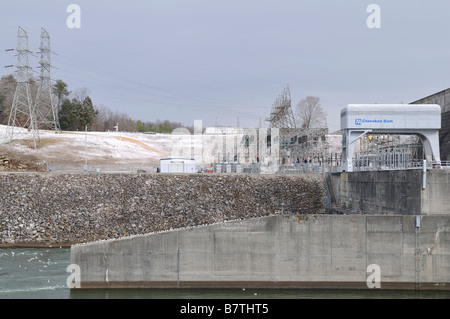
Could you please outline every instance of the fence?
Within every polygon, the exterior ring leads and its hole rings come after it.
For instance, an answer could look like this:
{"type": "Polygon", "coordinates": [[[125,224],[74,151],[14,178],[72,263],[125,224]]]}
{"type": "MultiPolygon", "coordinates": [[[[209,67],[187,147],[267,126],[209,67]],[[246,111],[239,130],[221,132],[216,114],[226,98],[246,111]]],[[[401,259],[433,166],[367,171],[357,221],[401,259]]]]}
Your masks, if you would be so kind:
{"type": "Polygon", "coordinates": [[[322,165],[322,166],[311,164],[294,164],[290,165],[283,165],[279,166],[278,174],[308,174],[312,173],[313,174],[317,174],[325,172],[336,172],[340,171],[340,167],[336,166],[326,166],[322,165]]]}
{"type": "MultiPolygon", "coordinates": [[[[295,163],[287,165],[272,166],[264,165],[260,163],[247,165],[235,165],[231,170],[226,169],[225,165],[216,165],[213,171],[217,173],[230,173],[271,174],[275,173],[280,174],[311,174],[334,173],[341,172],[341,167],[326,165],[324,161],[321,165],[314,163],[295,163]]],[[[47,172],[85,172],[108,173],[157,173],[157,165],[110,164],[92,164],[88,165],[80,164],[56,164],[47,164],[47,172]]],[[[386,163],[366,161],[365,162],[360,159],[353,159],[354,171],[372,171],[393,170],[416,169],[422,169],[424,160],[414,160],[386,163]]],[[[442,169],[450,169],[450,161],[441,161],[440,163],[432,162],[426,162],[427,169],[439,168],[442,169]]],[[[205,168],[203,172],[209,172],[205,168]]]]}
{"type": "Polygon", "coordinates": [[[420,160],[392,161],[393,162],[375,161],[362,161],[359,159],[353,159],[353,171],[371,171],[394,170],[417,169],[423,169],[424,161],[427,169],[439,168],[444,169],[450,169],[450,161],[433,162],[420,160]]]}
{"type": "Polygon", "coordinates": [[[109,173],[154,173],[158,170],[156,165],[145,165],[123,164],[91,164],[87,165],[83,164],[58,164],[52,163],[47,165],[47,172],[86,172],[109,173]]]}
{"type": "MultiPolygon", "coordinates": [[[[353,171],[375,171],[394,170],[417,169],[423,169],[424,160],[412,160],[404,162],[382,163],[361,162],[359,159],[353,159],[353,171]]],[[[315,174],[324,173],[336,173],[342,171],[341,167],[325,165],[320,166],[316,164],[293,164],[289,165],[280,165],[278,172],[280,174],[298,174],[317,173],[315,174]]],[[[426,161],[426,169],[450,169],[450,161],[442,161],[439,163],[426,161]]]]}

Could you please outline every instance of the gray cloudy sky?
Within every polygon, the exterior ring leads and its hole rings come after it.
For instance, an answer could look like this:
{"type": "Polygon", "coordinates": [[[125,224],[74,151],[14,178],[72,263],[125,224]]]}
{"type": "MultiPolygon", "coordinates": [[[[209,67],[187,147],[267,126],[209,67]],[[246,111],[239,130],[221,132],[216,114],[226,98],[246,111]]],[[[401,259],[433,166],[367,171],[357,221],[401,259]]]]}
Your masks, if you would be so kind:
{"type": "MultiPolygon", "coordinates": [[[[3,50],[16,47],[17,27],[21,26],[28,32],[30,50],[38,52],[41,26],[50,33],[52,48],[57,54],[52,57],[53,66],[52,79],[64,79],[72,92],[84,87],[89,89],[93,102],[130,115],[134,119],[148,120],[169,119],[191,125],[195,119],[202,119],[205,126],[215,125],[216,117],[219,125],[236,125],[238,116],[243,127],[258,127],[260,118],[267,119],[274,101],[288,83],[290,87],[293,107],[307,95],[319,96],[328,115],[328,123],[331,131],[339,129],[339,111],[348,103],[408,103],[449,87],[450,27],[450,0],[370,0],[127,0],[69,0],[22,0],[8,1],[2,0],[0,7],[0,75],[10,74],[12,70],[2,66],[15,64],[15,54],[3,50]],[[70,14],[65,10],[73,2],[81,7],[81,29],[69,29],[65,22],[70,14]],[[365,22],[370,14],[365,10],[373,2],[381,7],[381,29],[370,29],[365,22]]],[[[30,64],[38,76],[38,55],[30,58],[30,64]]]]}

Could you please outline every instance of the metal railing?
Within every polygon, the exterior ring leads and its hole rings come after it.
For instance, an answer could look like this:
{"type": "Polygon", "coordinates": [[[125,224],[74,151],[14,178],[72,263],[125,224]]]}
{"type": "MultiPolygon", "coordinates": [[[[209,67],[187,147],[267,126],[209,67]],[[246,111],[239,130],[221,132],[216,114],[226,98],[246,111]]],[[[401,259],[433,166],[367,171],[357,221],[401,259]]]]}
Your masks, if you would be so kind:
{"type": "MultiPolygon", "coordinates": [[[[366,165],[359,163],[354,158],[353,163],[353,171],[378,171],[395,170],[418,169],[423,169],[424,161],[422,160],[411,160],[406,162],[394,163],[375,163],[366,163],[366,165]]],[[[336,166],[322,165],[322,166],[311,164],[292,164],[290,165],[280,165],[278,172],[280,174],[306,174],[310,173],[314,174],[325,173],[335,173],[342,172],[341,166],[336,166]]],[[[433,162],[425,161],[426,169],[450,169],[450,161],[433,162]]]]}
{"type": "Polygon", "coordinates": [[[325,172],[329,172],[332,173],[341,171],[341,167],[339,166],[320,165],[312,164],[294,163],[296,164],[286,165],[280,165],[278,171],[279,174],[320,174],[325,172]]]}
{"type": "MultiPolygon", "coordinates": [[[[310,174],[337,173],[342,171],[341,167],[336,165],[326,165],[323,161],[320,166],[319,163],[296,163],[285,165],[274,166],[262,165],[261,163],[246,165],[242,165],[239,170],[233,169],[229,171],[222,167],[220,172],[225,173],[231,173],[270,174],[274,173],[279,174],[310,174]]],[[[52,163],[47,165],[47,172],[63,172],[68,173],[72,172],[119,173],[157,173],[157,165],[121,164],[90,164],[86,166],[85,164],[60,164],[52,163]]],[[[359,162],[355,158],[353,161],[353,171],[377,171],[394,170],[417,169],[423,169],[424,160],[412,160],[404,162],[385,164],[387,163],[373,163],[369,162],[363,163],[359,162]]],[[[426,169],[450,169],[450,161],[442,161],[439,163],[426,161],[426,169]]],[[[213,172],[219,172],[216,167],[213,172]]],[[[209,171],[205,169],[202,171],[206,173],[209,171]]]]}
{"type": "Polygon", "coordinates": [[[445,169],[450,169],[450,161],[441,161],[441,162],[418,160],[412,160],[393,162],[372,162],[362,163],[357,159],[353,159],[353,171],[375,171],[394,170],[417,169],[423,169],[424,162],[427,169],[438,169],[436,168],[445,169]]]}
{"type": "Polygon", "coordinates": [[[64,164],[48,163],[47,166],[47,172],[65,172],[63,173],[77,172],[77,173],[81,172],[112,173],[155,173],[157,165],[153,165],[115,164],[87,164],[89,165],[81,164],[64,164]]]}

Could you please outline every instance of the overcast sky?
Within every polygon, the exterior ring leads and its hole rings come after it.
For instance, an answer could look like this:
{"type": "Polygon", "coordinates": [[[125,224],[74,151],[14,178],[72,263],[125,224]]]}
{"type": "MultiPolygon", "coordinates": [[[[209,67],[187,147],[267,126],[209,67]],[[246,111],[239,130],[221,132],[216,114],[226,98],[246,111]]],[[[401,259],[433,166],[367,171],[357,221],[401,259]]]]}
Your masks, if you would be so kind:
{"type": "MultiPolygon", "coordinates": [[[[14,71],[2,67],[16,63],[14,52],[3,51],[17,46],[17,29],[19,25],[28,32],[30,51],[38,52],[41,26],[49,32],[53,51],[58,54],[52,56],[52,79],[63,79],[72,91],[87,87],[95,104],[129,114],[131,118],[151,121],[168,119],[190,125],[197,119],[203,120],[203,126],[220,125],[236,125],[238,117],[243,127],[258,127],[261,117],[264,127],[274,101],[289,83],[294,109],[301,99],[309,95],[318,95],[327,114],[330,131],[339,130],[339,112],[345,105],[353,103],[408,103],[450,87],[450,39],[450,0],[372,0],[150,0],[104,1],[20,0],[8,1],[2,0],[0,6],[0,76],[14,71]],[[65,10],[72,3],[81,7],[80,28],[68,28],[66,21],[71,14],[65,10]],[[369,28],[366,21],[371,14],[366,11],[369,4],[379,4],[381,28],[369,28]]],[[[30,56],[30,63],[37,77],[39,56],[30,56]]]]}

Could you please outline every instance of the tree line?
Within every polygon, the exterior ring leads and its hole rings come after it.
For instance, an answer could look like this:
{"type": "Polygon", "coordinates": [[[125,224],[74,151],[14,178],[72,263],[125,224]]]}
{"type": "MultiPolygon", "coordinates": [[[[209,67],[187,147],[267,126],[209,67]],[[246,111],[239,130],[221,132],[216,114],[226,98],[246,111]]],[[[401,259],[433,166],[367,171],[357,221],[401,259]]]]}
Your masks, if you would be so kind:
{"type": "MultiPolygon", "coordinates": [[[[114,111],[103,105],[95,105],[89,95],[89,90],[85,87],[72,92],[69,89],[67,83],[60,79],[55,81],[52,87],[54,102],[57,108],[59,123],[61,130],[74,131],[81,130],[85,130],[86,126],[91,131],[110,131],[117,130],[131,132],[142,132],[171,133],[176,128],[183,127],[183,123],[166,120],[144,121],[132,119],[129,115],[123,112],[114,111]]],[[[0,124],[7,125],[14,97],[17,82],[12,74],[0,77],[0,124]]],[[[35,79],[31,78],[29,79],[30,93],[32,97],[36,96],[39,84],[35,79]]],[[[192,131],[192,128],[187,128],[192,131]]]]}
{"type": "MultiPolygon", "coordinates": [[[[175,128],[184,127],[183,123],[166,120],[144,121],[131,119],[129,115],[125,113],[114,111],[103,105],[95,105],[89,95],[89,90],[85,87],[72,92],[68,88],[67,83],[60,79],[56,80],[52,88],[54,96],[54,102],[57,106],[60,129],[69,131],[84,130],[86,126],[92,131],[114,131],[117,126],[120,131],[135,132],[143,132],[172,133],[175,128]]],[[[327,127],[327,113],[323,110],[320,100],[317,96],[307,96],[298,103],[294,116],[297,127],[305,129],[327,127]]],[[[16,82],[13,75],[12,74],[0,77],[0,124],[8,124],[9,115],[13,101],[16,86],[16,82]]],[[[37,96],[38,83],[34,78],[29,79],[31,97],[37,96]]],[[[193,132],[193,127],[186,127],[189,131],[193,132]]]]}

